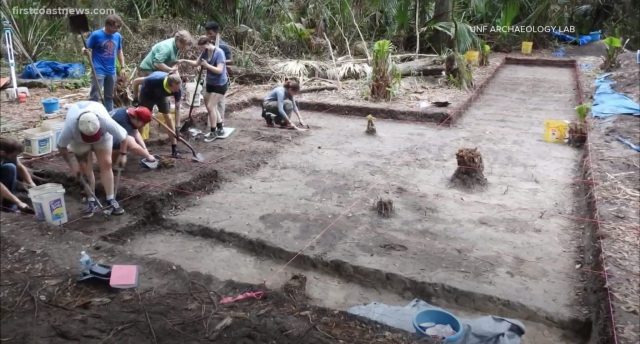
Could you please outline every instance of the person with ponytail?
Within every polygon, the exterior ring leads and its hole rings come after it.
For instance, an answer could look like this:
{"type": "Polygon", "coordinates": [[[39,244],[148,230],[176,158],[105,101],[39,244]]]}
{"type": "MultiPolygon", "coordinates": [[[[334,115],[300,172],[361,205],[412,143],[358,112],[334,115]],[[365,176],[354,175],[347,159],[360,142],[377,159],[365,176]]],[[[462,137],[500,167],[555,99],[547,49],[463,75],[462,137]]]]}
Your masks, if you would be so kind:
{"type": "Polygon", "coordinates": [[[276,123],[282,128],[293,129],[295,128],[290,121],[290,116],[293,110],[299,117],[299,111],[296,103],[294,97],[300,93],[300,85],[298,79],[285,79],[285,83],[281,86],[274,88],[264,99],[262,116],[269,127],[274,127],[276,123]]]}
{"type": "Polygon", "coordinates": [[[212,142],[219,136],[225,135],[223,124],[223,115],[220,108],[220,104],[224,101],[225,94],[228,88],[228,78],[224,51],[219,48],[220,42],[220,37],[218,35],[214,46],[208,37],[204,36],[198,40],[198,47],[202,49],[202,53],[198,60],[181,60],[181,62],[194,66],[200,65],[206,71],[205,104],[208,114],[208,122],[210,126],[210,132],[205,135],[205,142],[212,142]]]}

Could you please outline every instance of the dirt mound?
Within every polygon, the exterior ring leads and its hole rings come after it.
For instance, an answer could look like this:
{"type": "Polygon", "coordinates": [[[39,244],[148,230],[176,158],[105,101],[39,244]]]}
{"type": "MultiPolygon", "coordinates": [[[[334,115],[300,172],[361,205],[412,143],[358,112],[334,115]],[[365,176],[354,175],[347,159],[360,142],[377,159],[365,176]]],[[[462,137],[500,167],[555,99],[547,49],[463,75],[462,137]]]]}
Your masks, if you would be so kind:
{"type": "Polygon", "coordinates": [[[484,167],[482,157],[476,148],[472,149],[466,148],[460,148],[456,154],[456,157],[458,166],[451,178],[451,182],[454,186],[469,189],[473,189],[484,188],[487,184],[487,180],[483,173],[484,167]]]}

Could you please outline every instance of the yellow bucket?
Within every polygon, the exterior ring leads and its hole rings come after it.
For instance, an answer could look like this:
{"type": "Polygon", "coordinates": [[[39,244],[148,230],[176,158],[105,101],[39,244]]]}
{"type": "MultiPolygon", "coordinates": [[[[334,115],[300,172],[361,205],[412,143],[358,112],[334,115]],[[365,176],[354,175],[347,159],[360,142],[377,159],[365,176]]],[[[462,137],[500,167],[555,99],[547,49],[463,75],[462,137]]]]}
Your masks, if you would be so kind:
{"type": "Polygon", "coordinates": [[[465,53],[465,59],[467,62],[468,63],[474,65],[478,65],[479,63],[479,53],[478,51],[470,50],[465,53]]]}
{"type": "Polygon", "coordinates": [[[521,50],[522,54],[529,55],[532,53],[533,42],[523,41],[522,43],[521,50]]]}
{"type": "Polygon", "coordinates": [[[139,131],[143,140],[145,141],[149,139],[150,131],[150,124],[147,124],[140,128],[139,131]]]}
{"type": "Polygon", "coordinates": [[[563,120],[544,120],[544,141],[552,143],[564,143],[568,137],[569,121],[563,120]]]}

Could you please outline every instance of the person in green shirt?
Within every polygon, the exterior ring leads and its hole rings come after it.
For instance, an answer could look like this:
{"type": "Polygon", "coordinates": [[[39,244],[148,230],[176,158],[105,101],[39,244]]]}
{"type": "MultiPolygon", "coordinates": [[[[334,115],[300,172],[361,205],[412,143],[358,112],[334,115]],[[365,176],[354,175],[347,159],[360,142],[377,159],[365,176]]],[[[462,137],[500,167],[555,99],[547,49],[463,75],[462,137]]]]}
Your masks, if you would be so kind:
{"type": "Polygon", "coordinates": [[[148,75],[155,71],[161,71],[169,73],[177,71],[178,69],[177,63],[180,52],[189,48],[192,44],[192,37],[190,33],[184,29],[175,33],[174,37],[162,41],[155,44],[140,64],[138,73],[140,78],[148,75]]]}

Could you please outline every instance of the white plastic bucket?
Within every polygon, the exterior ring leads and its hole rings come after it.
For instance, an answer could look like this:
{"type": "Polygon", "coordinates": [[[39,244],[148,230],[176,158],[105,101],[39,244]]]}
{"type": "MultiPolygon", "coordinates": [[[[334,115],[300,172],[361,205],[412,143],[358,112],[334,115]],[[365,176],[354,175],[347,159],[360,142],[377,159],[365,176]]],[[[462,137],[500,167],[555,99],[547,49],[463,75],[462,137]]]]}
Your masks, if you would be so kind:
{"type": "Polygon", "coordinates": [[[52,135],[51,131],[45,131],[41,128],[32,128],[24,131],[24,153],[31,156],[40,156],[51,153],[52,149],[52,135]]]}
{"type": "Polygon", "coordinates": [[[67,222],[68,220],[65,202],[64,198],[65,190],[62,185],[54,183],[49,183],[30,188],[28,192],[31,200],[38,220],[43,221],[56,225],[61,225],[67,222]]]}
{"type": "Polygon", "coordinates": [[[186,83],[185,90],[186,88],[186,101],[188,105],[192,105],[192,100],[193,102],[193,106],[199,106],[201,105],[201,101],[203,97],[202,94],[202,86],[198,86],[198,90],[197,94],[195,98],[193,97],[195,92],[196,84],[198,83],[194,82],[189,82],[191,83],[186,83]]]}
{"type": "Polygon", "coordinates": [[[42,129],[46,131],[51,131],[52,142],[51,143],[52,151],[58,151],[57,143],[65,124],[64,118],[55,118],[57,119],[44,120],[42,123],[42,129]]]}

